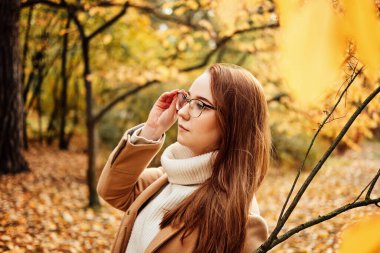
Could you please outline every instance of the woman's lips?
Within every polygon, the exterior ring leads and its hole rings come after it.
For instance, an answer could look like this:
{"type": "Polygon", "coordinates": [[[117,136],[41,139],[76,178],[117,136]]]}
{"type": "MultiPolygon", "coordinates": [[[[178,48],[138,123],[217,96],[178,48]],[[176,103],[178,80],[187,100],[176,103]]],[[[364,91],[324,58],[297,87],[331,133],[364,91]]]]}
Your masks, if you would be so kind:
{"type": "Polygon", "coordinates": [[[179,125],[180,129],[184,130],[185,131],[190,131],[187,129],[181,125],[179,125]]]}

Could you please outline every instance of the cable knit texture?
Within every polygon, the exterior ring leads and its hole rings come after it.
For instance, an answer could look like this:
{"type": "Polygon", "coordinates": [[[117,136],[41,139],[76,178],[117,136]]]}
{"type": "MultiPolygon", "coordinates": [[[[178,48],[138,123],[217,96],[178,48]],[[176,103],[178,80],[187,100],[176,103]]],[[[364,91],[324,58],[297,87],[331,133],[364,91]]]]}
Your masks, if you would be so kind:
{"type": "Polygon", "coordinates": [[[168,175],[169,182],[175,184],[184,185],[188,185],[199,184],[204,182],[210,177],[212,172],[211,168],[212,158],[216,157],[217,152],[211,152],[195,156],[190,149],[182,145],[178,142],[176,142],[166,148],[161,158],[161,163],[163,168],[168,175]]]}
{"type": "MultiPolygon", "coordinates": [[[[200,184],[206,181],[211,175],[212,170],[211,166],[212,160],[216,157],[217,151],[195,156],[190,149],[176,141],[165,149],[161,157],[161,163],[164,170],[167,173],[169,182],[162,191],[143,208],[139,213],[135,221],[130,239],[125,253],[143,253],[149,244],[160,230],[159,225],[165,213],[165,210],[169,210],[174,207],[198,188],[200,184]]],[[[134,133],[132,140],[138,143],[153,143],[149,140],[143,140],[139,135],[140,129],[134,133]]]]}

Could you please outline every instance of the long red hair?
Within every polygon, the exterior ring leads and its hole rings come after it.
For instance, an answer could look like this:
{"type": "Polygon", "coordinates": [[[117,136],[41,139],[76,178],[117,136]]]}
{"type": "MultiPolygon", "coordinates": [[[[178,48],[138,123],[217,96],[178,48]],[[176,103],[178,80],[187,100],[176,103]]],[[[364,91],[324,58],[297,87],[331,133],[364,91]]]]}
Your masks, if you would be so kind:
{"type": "Polygon", "coordinates": [[[199,230],[199,236],[194,252],[201,253],[230,252],[238,253],[242,252],[246,235],[246,231],[249,209],[254,195],[261,183],[268,169],[270,158],[271,138],[269,126],[269,114],[266,99],[261,84],[251,73],[243,68],[232,64],[216,63],[207,69],[211,77],[211,92],[217,108],[217,119],[222,135],[218,152],[212,165],[213,170],[211,177],[194,192],[186,198],[177,206],[166,213],[160,225],[161,229],[169,225],[176,226],[182,223],[186,224],[182,239],[195,230],[199,230]]]}

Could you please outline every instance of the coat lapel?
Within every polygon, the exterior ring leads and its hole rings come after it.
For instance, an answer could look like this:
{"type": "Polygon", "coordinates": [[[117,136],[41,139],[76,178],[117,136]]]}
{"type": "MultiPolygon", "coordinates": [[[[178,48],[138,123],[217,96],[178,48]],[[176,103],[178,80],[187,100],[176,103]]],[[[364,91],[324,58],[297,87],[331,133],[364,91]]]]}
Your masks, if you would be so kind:
{"type": "Polygon", "coordinates": [[[146,249],[144,253],[152,253],[156,250],[168,240],[172,238],[174,236],[179,232],[180,232],[184,225],[185,224],[181,224],[179,227],[175,228],[171,227],[173,226],[168,226],[163,229],[155,236],[146,249]]]}
{"type": "MultiPolygon", "coordinates": [[[[135,220],[138,214],[142,209],[149,201],[153,197],[162,189],[164,185],[168,183],[168,176],[165,174],[158,179],[144,190],[133,203],[130,207],[127,212],[130,211],[133,218],[131,219],[135,220]]],[[[145,251],[145,253],[151,253],[158,249],[162,245],[171,238],[183,228],[184,224],[180,224],[182,225],[174,229],[172,226],[168,226],[161,230],[153,239],[145,251]]],[[[131,230],[127,236],[128,240],[129,240],[131,230]]]]}
{"type": "Polygon", "coordinates": [[[143,191],[141,193],[135,200],[130,207],[129,210],[137,215],[138,213],[147,201],[157,193],[164,185],[168,183],[168,176],[165,174],[158,179],[150,185],[143,191]]]}
{"type": "Polygon", "coordinates": [[[125,219],[124,223],[122,223],[122,227],[125,228],[125,233],[122,237],[122,243],[119,249],[114,251],[120,253],[125,252],[126,248],[132,232],[133,226],[138,214],[142,209],[144,205],[146,205],[153,196],[158,193],[163,186],[168,183],[168,178],[166,174],[158,179],[150,185],[143,191],[141,193],[135,200],[131,205],[126,212],[128,219],[125,219]]]}

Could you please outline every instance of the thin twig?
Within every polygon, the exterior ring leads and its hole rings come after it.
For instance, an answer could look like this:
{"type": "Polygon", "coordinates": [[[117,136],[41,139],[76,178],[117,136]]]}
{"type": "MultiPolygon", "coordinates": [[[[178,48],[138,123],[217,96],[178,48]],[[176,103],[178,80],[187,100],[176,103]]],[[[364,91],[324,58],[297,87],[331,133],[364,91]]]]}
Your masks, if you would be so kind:
{"type": "Polygon", "coordinates": [[[161,81],[157,80],[150,80],[152,81],[148,81],[143,85],[137,86],[137,87],[122,94],[110,102],[105,106],[98,112],[94,115],[93,120],[94,118],[94,122],[98,122],[104,115],[107,112],[112,108],[119,102],[134,94],[143,89],[147,88],[152,85],[161,81]]]}
{"type": "Polygon", "coordinates": [[[277,236],[280,231],[298,203],[300,199],[304,193],[315,176],[319,171],[327,159],[347,132],[352,124],[364,109],[380,92],[380,86],[378,86],[365,100],[357,109],[346,123],[341,131],[332,144],[324,154],[318,163],[313,169],[303,184],[290,205],[283,216],[279,219],[276,226],[274,230],[271,234],[268,239],[260,248],[262,250],[267,250],[273,247],[273,242],[278,239],[277,236]]]}
{"type": "Polygon", "coordinates": [[[113,24],[117,21],[126,13],[127,9],[129,6],[129,2],[127,1],[124,5],[120,12],[115,15],[115,16],[99,27],[88,36],[88,40],[90,40],[97,35],[102,32],[113,24]]]}
{"type": "MultiPolygon", "coordinates": [[[[310,144],[303,160],[300,167],[299,168],[297,174],[290,191],[280,213],[278,221],[280,221],[285,210],[287,204],[292,194],[305,163],[307,158],[309,155],[311,149],[319,133],[328,120],[335,110],[339,104],[344,95],[348,90],[356,78],[361,72],[363,68],[362,66],[356,73],[354,69],[354,73],[351,77],[351,79],[348,83],[346,87],[343,91],[332,109],[329,114],[325,117],[324,121],[320,125],[313,138],[310,144]]],[[[279,224],[278,222],[277,225],[279,224]]]]}
{"type": "Polygon", "coordinates": [[[370,182],[370,187],[367,192],[365,199],[370,199],[370,196],[376,183],[380,176],[380,169],[379,169],[376,175],[371,183],[370,182]]]}
{"type": "Polygon", "coordinates": [[[203,67],[207,65],[209,62],[212,56],[221,48],[236,36],[236,35],[249,32],[267,29],[268,28],[277,28],[279,27],[279,23],[272,23],[274,24],[270,24],[261,26],[257,26],[250,27],[246,29],[242,29],[234,31],[231,35],[226,36],[220,39],[216,42],[216,47],[209,52],[203,60],[203,61],[199,63],[192,66],[186,67],[179,70],[182,72],[189,72],[203,67]]]}
{"type": "Polygon", "coordinates": [[[309,221],[294,228],[288,231],[273,241],[271,245],[263,251],[258,250],[257,252],[266,252],[266,251],[271,249],[275,246],[286,240],[290,237],[299,232],[305,229],[318,224],[322,222],[330,219],[338,215],[351,209],[357,208],[363,206],[367,206],[373,204],[378,205],[380,202],[380,198],[376,198],[378,199],[370,199],[344,205],[344,206],[340,207],[329,213],[309,221]]]}
{"type": "MultiPolygon", "coordinates": [[[[354,200],[352,203],[354,203],[358,200],[359,200],[362,195],[366,190],[366,189],[372,185],[374,181],[375,180],[376,180],[377,175],[374,175],[376,176],[372,179],[371,180],[366,186],[354,200]]],[[[366,196],[366,199],[369,199],[369,197],[367,198],[366,196]]],[[[368,196],[368,191],[367,194],[368,196]]]]}

